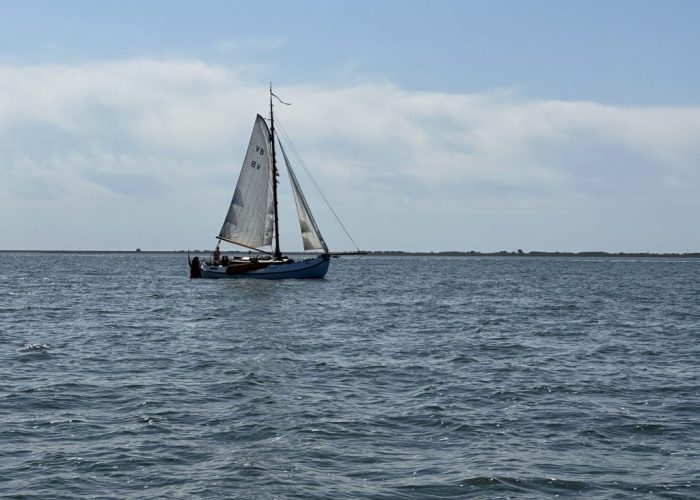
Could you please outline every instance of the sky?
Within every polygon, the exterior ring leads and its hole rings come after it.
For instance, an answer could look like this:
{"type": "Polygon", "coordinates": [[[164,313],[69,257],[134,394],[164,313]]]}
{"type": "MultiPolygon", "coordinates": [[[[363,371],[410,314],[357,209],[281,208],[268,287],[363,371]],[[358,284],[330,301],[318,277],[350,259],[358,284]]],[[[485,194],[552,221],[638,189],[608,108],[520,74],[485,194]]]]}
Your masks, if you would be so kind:
{"type": "MultiPolygon", "coordinates": [[[[229,204],[256,114],[268,115],[268,85],[293,106],[277,106],[275,115],[359,247],[368,250],[445,251],[523,251],[700,252],[700,57],[700,2],[628,0],[577,2],[548,0],[370,1],[166,2],[0,1],[0,249],[73,250],[171,250],[212,248],[229,204]]],[[[302,169],[296,171],[326,241],[333,250],[354,249],[302,169]]],[[[288,252],[302,248],[292,197],[283,174],[280,190],[282,248],[288,252]]]]}

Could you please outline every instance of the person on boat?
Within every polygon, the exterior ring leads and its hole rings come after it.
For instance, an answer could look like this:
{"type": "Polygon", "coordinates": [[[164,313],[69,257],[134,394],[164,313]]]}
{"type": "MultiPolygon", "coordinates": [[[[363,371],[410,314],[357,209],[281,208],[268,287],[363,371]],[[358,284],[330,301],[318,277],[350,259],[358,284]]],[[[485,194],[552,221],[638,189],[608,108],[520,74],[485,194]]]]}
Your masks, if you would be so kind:
{"type": "Polygon", "coordinates": [[[215,265],[218,265],[221,254],[219,247],[219,245],[217,245],[213,253],[213,261],[215,265]]]}
{"type": "Polygon", "coordinates": [[[190,278],[201,278],[201,269],[199,259],[196,255],[190,262],[190,278]]]}

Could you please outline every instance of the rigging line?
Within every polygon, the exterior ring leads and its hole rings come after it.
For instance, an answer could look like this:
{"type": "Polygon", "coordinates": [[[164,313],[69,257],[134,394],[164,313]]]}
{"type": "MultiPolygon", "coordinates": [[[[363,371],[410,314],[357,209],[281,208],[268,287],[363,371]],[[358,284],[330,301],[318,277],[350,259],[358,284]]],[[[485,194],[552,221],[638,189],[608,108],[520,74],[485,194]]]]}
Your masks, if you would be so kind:
{"type": "Polygon", "coordinates": [[[353,239],[326,197],[300,155],[291,139],[287,133],[284,127],[278,118],[277,122],[280,130],[285,140],[289,145],[297,160],[311,180],[316,189],[335,218],[338,223],[354,246],[359,252],[359,247],[353,239]]]}
{"type": "Polygon", "coordinates": [[[331,212],[338,223],[354,246],[359,252],[359,248],[358,246],[341,220],[325,195],[298,151],[293,142],[282,125],[281,129],[285,140],[289,145],[299,163],[305,171],[314,185],[314,186],[331,212]]]}

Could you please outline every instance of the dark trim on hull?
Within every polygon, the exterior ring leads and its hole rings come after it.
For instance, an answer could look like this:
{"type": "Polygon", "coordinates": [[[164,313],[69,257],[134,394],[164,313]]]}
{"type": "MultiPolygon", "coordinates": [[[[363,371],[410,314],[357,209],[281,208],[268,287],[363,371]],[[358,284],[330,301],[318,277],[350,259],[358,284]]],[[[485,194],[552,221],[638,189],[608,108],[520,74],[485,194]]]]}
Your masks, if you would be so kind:
{"type": "MultiPolygon", "coordinates": [[[[260,273],[251,272],[240,274],[228,274],[209,271],[202,269],[203,273],[202,277],[206,279],[299,279],[322,279],[324,278],[330,264],[330,255],[324,254],[318,262],[306,268],[294,270],[285,270],[260,273]],[[319,270],[318,268],[325,265],[326,266],[324,270],[319,270]],[[309,277],[307,274],[311,274],[309,277]]],[[[288,265],[293,265],[293,262],[288,265]]]]}
{"type": "Polygon", "coordinates": [[[287,274],[300,273],[304,273],[326,263],[327,263],[327,259],[324,259],[319,262],[307,268],[302,269],[294,271],[280,271],[261,273],[257,275],[259,276],[266,275],[287,274]]]}

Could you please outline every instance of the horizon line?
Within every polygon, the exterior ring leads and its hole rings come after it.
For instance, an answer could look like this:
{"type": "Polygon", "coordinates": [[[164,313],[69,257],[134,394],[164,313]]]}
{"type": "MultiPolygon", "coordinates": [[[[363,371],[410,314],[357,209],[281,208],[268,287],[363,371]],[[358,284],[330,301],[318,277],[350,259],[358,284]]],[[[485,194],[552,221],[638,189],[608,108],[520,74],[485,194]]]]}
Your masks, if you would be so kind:
{"type": "MultiPolygon", "coordinates": [[[[619,256],[700,257],[700,251],[687,251],[683,252],[673,251],[662,252],[658,251],[613,251],[593,250],[581,251],[559,250],[542,250],[524,251],[519,249],[514,251],[502,250],[498,251],[430,250],[367,250],[367,255],[389,255],[398,256],[402,255],[411,256],[496,256],[567,256],[592,257],[619,256]]],[[[164,254],[211,253],[212,249],[176,250],[143,250],[139,248],[133,250],[105,250],[49,249],[0,249],[0,253],[44,253],[67,254],[164,254]]],[[[244,250],[228,250],[221,253],[236,253],[247,254],[255,252],[244,250]]],[[[308,254],[303,251],[290,251],[282,253],[295,254],[308,254]]],[[[310,254],[319,252],[307,252],[310,254]]]]}

